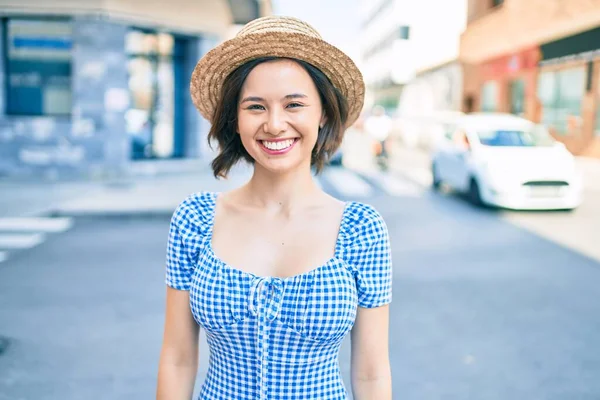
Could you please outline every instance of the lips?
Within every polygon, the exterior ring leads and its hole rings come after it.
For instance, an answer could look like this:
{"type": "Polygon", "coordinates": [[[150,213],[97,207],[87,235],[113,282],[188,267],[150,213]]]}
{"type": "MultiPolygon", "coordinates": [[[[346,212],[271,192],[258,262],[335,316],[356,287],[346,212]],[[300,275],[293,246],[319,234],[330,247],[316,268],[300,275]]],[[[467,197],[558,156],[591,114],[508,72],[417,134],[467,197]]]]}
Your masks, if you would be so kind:
{"type": "Polygon", "coordinates": [[[268,140],[260,140],[258,141],[262,149],[269,154],[282,154],[286,153],[292,149],[299,138],[289,138],[291,139],[268,140]]]}

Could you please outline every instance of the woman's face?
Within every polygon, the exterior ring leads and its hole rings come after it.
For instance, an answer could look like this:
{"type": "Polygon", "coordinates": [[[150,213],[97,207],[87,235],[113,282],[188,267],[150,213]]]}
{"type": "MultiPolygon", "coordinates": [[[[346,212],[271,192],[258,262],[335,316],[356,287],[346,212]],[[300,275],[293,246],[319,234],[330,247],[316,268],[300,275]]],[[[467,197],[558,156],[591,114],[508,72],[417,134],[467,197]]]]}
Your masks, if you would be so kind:
{"type": "Polygon", "coordinates": [[[306,71],[297,63],[291,60],[276,60],[259,64],[249,74],[242,88],[238,108],[238,130],[244,147],[256,162],[255,166],[273,172],[287,172],[299,168],[310,168],[311,154],[317,140],[319,126],[325,122],[321,101],[314,83],[306,71]]]}

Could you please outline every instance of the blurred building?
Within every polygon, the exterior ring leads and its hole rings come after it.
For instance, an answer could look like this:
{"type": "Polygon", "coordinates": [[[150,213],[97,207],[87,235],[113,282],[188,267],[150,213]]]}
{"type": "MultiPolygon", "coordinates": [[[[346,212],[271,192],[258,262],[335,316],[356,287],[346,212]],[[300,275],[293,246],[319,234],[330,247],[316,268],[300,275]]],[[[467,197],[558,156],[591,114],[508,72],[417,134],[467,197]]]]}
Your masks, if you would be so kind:
{"type": "Polygon", "coordinates": [[[364,16],[361,24],[359,36],[361,53],[360,62],[367,89],[366,107],[376,104],[382,105],[388,109],[395,109],[397,105],[402,86],[414,76],[415,70],[412,41],[411,21],[412,11],[416,2],[404,0],[362,0],[360,4],[360,14],[364,16]]]}
{"type": "Polygon", "coordinates": [[[600,0],[469,0],[468,15],[468,26],[461,39],[460,59],[465,63],[465,80],[463,102],[463,109],[467,111],[474,110],[508,112],[541,122],[548,126],[555,137],[566,144],[569,149],[576,154],[600,156],[600,0]]]}
{"type": "Polygon", "coordinates": [[[459,54],[460,38],[466,26],[467,0],[421,0],[412,10],[413,14],[411,30],[412,35],[411,39],[412,47],[411,62],[415,70],[414,78],[410,79],[405,85],[401,93],[398,112],[419,113],[427,113],[433,111],[457,111],[461,109],[463,83],[462,82],[462,69],[458,60],[459,54]],[[430,12],[436,10],[435,14],[430,12]]]}
{"type": "Polygon", "coordinates": [[[206,149],[205,138],[209,127],[194,107],[189,96],[189,79],[196,62],[207,51],[219,42],[232,35],[231,27],[270,13],[270,0],[172,0],[168,1],[144,0],[13,0],[0,0],[1,23],[0,48],[3,58],[0,68],[0,78],[4,83],[0,88],[0,175],[22,176],[49,173],[79,176],[127,171],[132,162],[140,160],[160,160],[202,157],[206,149]]]}
{"type": "Polygon", "coordinates": [[[406,145],[430,147],[443,130],[445,121],[454,117],[462,108],[463,74],[462,67],[458,59],[459,55],[460,37],[466,26],[467,0],[420,0],[412,9],[411,41],[412,45],[411,62],[415,69],[415,76],[407,82],[402,88],[396,113],[396,133],[401,135],[406,145]]]}

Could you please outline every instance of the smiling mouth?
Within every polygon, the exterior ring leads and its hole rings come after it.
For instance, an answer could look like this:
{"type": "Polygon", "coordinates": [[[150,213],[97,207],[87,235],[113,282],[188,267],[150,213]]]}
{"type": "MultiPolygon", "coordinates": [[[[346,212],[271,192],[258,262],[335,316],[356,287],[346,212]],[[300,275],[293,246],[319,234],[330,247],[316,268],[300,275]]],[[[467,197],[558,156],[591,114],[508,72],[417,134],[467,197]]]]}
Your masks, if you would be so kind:
{"type": "Polygon", "coordinates": [[[288,149],[292,147],[294,143],[298,140],[298,138],[295,138],[291,139],[275,141],[260,140],[260,143],[267,149],[273,151],[280,151],[288,149]]]}

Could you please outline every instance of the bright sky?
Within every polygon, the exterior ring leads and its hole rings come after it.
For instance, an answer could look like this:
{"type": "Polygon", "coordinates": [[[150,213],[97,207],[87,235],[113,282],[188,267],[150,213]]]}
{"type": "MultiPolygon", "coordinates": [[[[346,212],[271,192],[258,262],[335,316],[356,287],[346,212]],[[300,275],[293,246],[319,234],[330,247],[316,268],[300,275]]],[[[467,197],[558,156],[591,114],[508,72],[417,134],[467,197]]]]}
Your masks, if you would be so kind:
{"type": "Polygon", "coordinates": [[[292,16],[303,20],[315,28],[325,40],[344,51],[354,58],[358,57],[357,38],[358,30],[360,25],[359,8],[360,0],[272,0],[274,15],[281,15],[292,16]]]}

